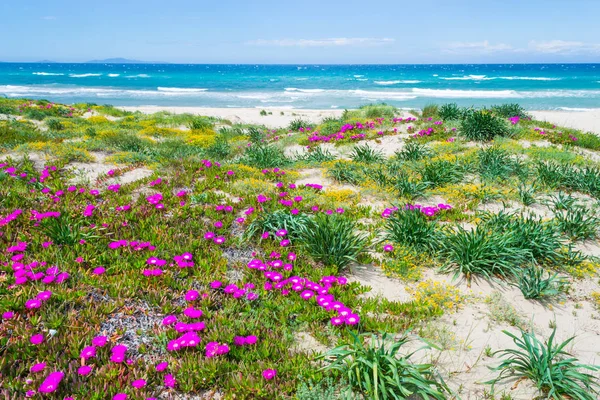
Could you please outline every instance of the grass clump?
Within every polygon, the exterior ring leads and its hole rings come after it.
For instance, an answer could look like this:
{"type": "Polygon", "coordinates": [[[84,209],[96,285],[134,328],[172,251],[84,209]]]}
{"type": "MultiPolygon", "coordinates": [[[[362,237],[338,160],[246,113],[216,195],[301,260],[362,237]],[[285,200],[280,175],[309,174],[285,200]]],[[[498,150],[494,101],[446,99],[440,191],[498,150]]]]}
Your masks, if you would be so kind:
{"type": "Polygon", "coordinates": [[[306,251],[310,255],[317,261],[321,262],[327,266],[332,266],[339,270],[344,268],[352,262],[356,262],[359,255],[365,250],[368,240],[366,235],[358,232],[358,228],[357,224],[354,220],[342,215],[332,214],[319,214],[304,225],[299,233],[299,241],[306,251]]]}
{"type": "Polygon", "coordinates": [[[506,331],[503,332],[513,339],[516,349],[506,349],[494,352],[506,358],[502,362],[494,371],[500,371],[499,376],[488,382],[493,387],[496,383],[508,379],[528,379],[532,381],[543,396],[548,399],[559,400],[570,399],[593,400],[598,398],[600,386],[595,376],[590,373],[599,371],[598,366],[580,364],[577,359],[564,350],[574,340],[574,336],[561,343],[555,343],[556,327],[546,342],[541,342],[535,334],[521,331],[520,337],[506,331]]]}
{"type": "Polygon", "coordinates": [[[458,120],[462,119],[464,115],[464,111],[455,103],[448,103],[440,106],[438,112],[439,117],[443,120],[446,121],[458,120]]]}
{"type": "Polygon", "coordinates": [[[400,150],[395,153],[396,158],[400,160],[411,161],[417,161],[429,157],[433,156],[433,151],[426,145],[420,143],[416,141],[407,141],[404,147],[400,150]]]}
{"type": "Polygon", "coordinates": [[[384,231],[384,238],[395,243],[410,246],[419,249],[430,249],[434,248],[439,237],[439,233],[434,222],[430,221],[420,209],[401,208],[392,214],[386,221],[384,231]]]}
{"type": "Polygon", "coordinates": [[[291,163],[291,160],[286,157],[282,149],[273,145],[252,145],[246,149],[244,157],[242,158],[242,162],[250,166],[257,168],[266,168],[283,167],[291,163]]]}
{"type": "Polygon", "coordinates": [[[517,103],[508,103],[504,104],[491,106],[491,110],[497,115],[505,118],[518,117],[523,118],[527,118],[528,116],[523,107],[517,103]]]}
{"type": "Polygon", "coordinates": [[[526,299],[540,299],[559,296],[566,291],[568,284],[566,280],[558,276],[558,273],[551,275],[538,266],[533,265],[527,268],[523,269],[518,278],[517,285],[526,299]]]}
{"type": "Polygon", "coordinates": [[[434,118],[439,116],[439,106],[436,104],[428,104],[423,107],[421,114],[422,118],[434,118]]]}
{"type": "Polygon", "coordinates": [[[310,123],[300,118],[296,118],[289,123],[288,128],[291,132],[292,131],[296,132],[307,127],[310,127],[310,123]]]}
{"type": "Polygon", "coordinates": [[[566,236],[575,241],[593,239],[597,237],[600,224],[600,219],[594,215],[594,212],[586,207],[578,205],[573,205],[566,210],[556,213],[555,218],[558,227],[566,236]]]}
{"type": "Polygon", "coordinates": [[[483,141],[485,142],[493,140],[497,136],[507,136],[509,132],[507,123],[499,117],[493,114],[491,111],[483,109],[484,110],[478,110],[468,113],[461,123],[461,132],[468,140],[475,141],[483,141]]]}
{"type": "Polygon", "coordinates": [[[379,163],[383,162],[385,158],[382,152],[375,149],[367,145],[355,145],[350,154],[350,158],[355,162],[372,163],[379,163]]]}
{"type": "Polygon", "coordinates": [[[363,394],[366,398],[375,400],[394,399],[411,399],[415,396],[420,398],[441,400],[447,398],[445,394],[446,390],[445,384],[436,380],[434,374],[433,366],[429,364],[414,364],[409,361],[414,352],[402,357],[399,352],[408,341],[404,338],[393,343],[385,332],[379,340],[372,334],[370,342],[365,343],[367,338],[352,333],[353,342],[347,345],[340,346],[319,357],[329,364],[324,369],[338,371],[347,379],[349,386],[347,390],[351,394],[353,389],[363,394]]]}

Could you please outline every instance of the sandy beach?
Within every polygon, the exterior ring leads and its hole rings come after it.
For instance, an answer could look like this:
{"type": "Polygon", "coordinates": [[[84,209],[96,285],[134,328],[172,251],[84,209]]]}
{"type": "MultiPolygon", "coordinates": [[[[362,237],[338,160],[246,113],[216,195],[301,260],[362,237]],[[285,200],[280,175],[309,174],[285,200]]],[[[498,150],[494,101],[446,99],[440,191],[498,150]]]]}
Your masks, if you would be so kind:
{"type": "MultiPolygon", "coordinates": [[[[262,124],[268,127],[279,127],[286,126],[293,120],[299,118],[315,123],[319,122],[326,117],[339,117],[344,111],[340,109],[324,109],[320,110],[314,109],[267,108],[268,115],[260,115],[262,108],[221,108],[187,107],[140,106],[119,107],[128,111],[138,111],[148,114],[163,111],[174,113],[186,113],[223,118],[235,123],[262,124]]],[[[530,114],[536,119],[553,123],[558,125],[600,134],[600,109],[585,111],[531,111],[530,114]]],[[[403,112],[408,115],[407,111],[403,112]]]]}

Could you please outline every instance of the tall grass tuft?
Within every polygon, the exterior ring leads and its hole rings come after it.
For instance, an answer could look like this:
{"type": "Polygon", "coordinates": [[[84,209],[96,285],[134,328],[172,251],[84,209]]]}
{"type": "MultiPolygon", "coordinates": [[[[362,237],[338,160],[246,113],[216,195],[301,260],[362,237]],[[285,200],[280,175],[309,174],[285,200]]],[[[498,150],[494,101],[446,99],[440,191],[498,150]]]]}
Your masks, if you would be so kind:
{"type": "Polygon", "coordinates": [[[421,114],[422,118],[434,118],[439,116],[439,109],[438,105],[434,104],[428,104],[423,107],[422,112],[421,114]]]}
{"type": "Polygon", "coordinates": [[[490,141],[497,136],[507,136],[509,132],[507,122],[495,115],[491,111],[483,109],[485,110],[478,110],[468,113],[463,120],[461,126],[461,132],[468,140],[475,141],[490,141]]]}
{"type": "Polygon", "coordinates": [[[556,327],[552,333],[547,341],[543,343],[532,333],[521,331],[520,337],[506,331],[503,332],[513,339],[516,349],[506,349],[495,352],[505,358],[499,366],[492,370],[501,372],[498,377],[486,383],[491,384],[493,389],[495,384],[506,379],[530,379],[545,398],[556,400],[574,399],[583,400],[593,400],[598,399],[600,385],[596,377],[588,372],[596,372],[600,370],[597,366],[580,364],[577,359],[564,350],[573,340],[574,336],[559,344],[555,344],[556,327]]]}
{"type": "Polygon", "coordinates": [[[421,250],[436,248],[439,233],[434,222],[428,220],[426,216],[418,209],[401,208],[392,214],[385,223],[384,238],[396,243],[411,246],[421,250]]]}
{"type": "Polygon", "coordinates": [[[342,215],[336,214],[329,215],[325,214],[319,214],[305,225],[301,229],[298,236],[302,245],[311,256],[317,261],[321,262],[327,266],[334,266],[339,270],[344,268],[352,262],[356,262],[359,255],[364,251],[368,241],[366,234],[359,233],[357,223],[353,220],[342,215]]]}
{"type": "Polygon", "coordinates": [[[350,332],[353,338],[353,342],[347,345],[338,346],[318,358],[328,363],[323,369],[339,371],[349,384],[347,395],[351,394],[352,389],[359,391],[368,399],[378,400],[395,399],[417,399],[415,398],[442,400],[447,398],[445,394],[446,390],[445,384],[436,380],[434,376],[433,366],[429,364],[414,364],[409,361],[415,351],[405,356],[400,355],[400,349],[409,341],[404,338],[398,341],[394,341],[385,333],[377,340],[373,334],[370,341],[365,344],[366,338],[350,332]]]}
{"type": "Polygon", "coordinates": [[[382,152],[371,147],[365,144],[366,145],[355,145],[350,154],[350,158],[356,162],[371,163],[379,163],[384,162],[385,158],[382,152]]]}

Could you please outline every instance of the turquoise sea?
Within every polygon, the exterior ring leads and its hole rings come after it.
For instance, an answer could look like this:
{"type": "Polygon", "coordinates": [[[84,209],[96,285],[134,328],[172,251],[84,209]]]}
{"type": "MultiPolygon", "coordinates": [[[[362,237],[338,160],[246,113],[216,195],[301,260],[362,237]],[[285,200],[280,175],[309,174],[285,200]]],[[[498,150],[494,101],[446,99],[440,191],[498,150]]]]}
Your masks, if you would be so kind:
{"type": "Polygon", "coordinates": [[[101,104],[223,107],[292,108],[352,108],[369,103],[383,102],[403,108],[420,107],[429,103],[455,102],[467,106],[480,106],[508,102],[518,102],[528,109],[550,109],[581,110],[600,107],[600,64],[507,64],[485,65],[194,65],[174,64],[86,64],[40,63],[0,63],[0,96],[35,98],[67,103],[86,102],[101,104]]]}

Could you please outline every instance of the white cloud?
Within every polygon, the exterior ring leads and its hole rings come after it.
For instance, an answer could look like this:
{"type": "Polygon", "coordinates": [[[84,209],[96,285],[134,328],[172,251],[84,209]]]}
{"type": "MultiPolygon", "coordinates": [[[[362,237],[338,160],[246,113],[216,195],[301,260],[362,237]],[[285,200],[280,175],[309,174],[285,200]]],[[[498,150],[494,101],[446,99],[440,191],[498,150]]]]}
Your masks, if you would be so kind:
{"type": "Polygon", "coordinates": [[[249,45],[262,46],[298,47],[320,47],[343,46],[378,46],[388,44],[395,42],[395,39],[389,38],[327,38],[325,39],[284,39],[266,40],[262,39],[245,42],[249,45]]]}
{"type": "Polygon", "coordinates": [[[578,41],[550,40],[552,41],[529,41],[529,49],[530,49],[536,52],[548,54],[563,54],[567,55],[582,54],[600,54],[600,43],[592,44],[594,43],[586,43],[578,41]]]}
{"type": "Polygon", "coordinates": [[[453,42],[448,44],[444,50],[450,53],[489,53],[505,51],[510,51],[514,50],[512,46],[502,43],[492,44],[487,40],[479,42],[453,42]]]}

